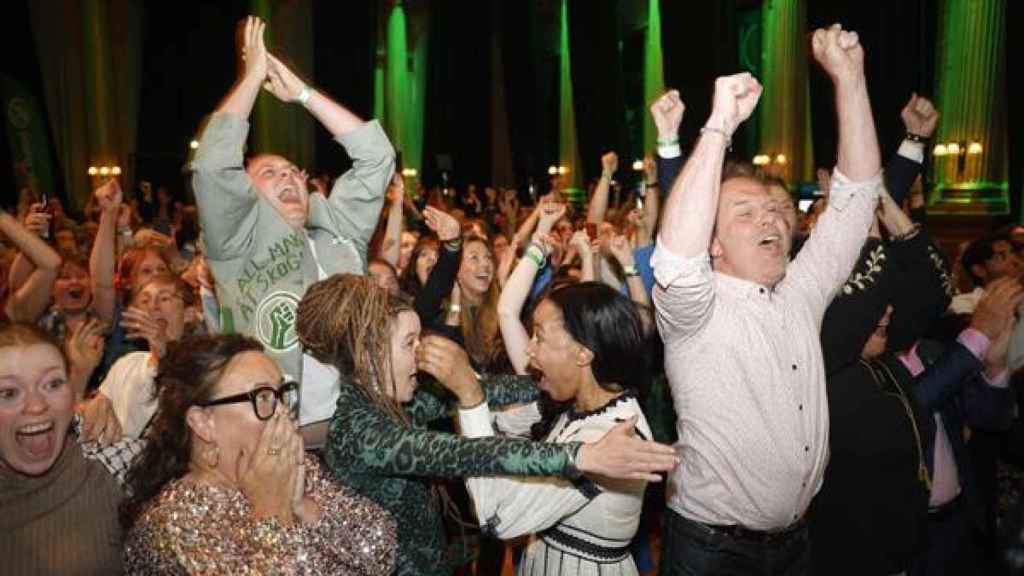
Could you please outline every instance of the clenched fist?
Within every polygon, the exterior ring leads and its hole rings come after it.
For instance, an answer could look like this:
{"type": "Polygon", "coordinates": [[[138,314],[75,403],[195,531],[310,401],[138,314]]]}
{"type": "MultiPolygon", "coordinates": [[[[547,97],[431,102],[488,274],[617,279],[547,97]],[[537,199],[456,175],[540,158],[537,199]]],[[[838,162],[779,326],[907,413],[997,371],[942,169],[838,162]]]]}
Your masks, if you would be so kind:
{"type": "Polygon", "coordinates": [[[812,50],[815,58],[826,72],[836,83],[853,81],[863,78],[864,52],[856,32],[843,30],[841,24],[835,24],[829,28],[816,30],[812,37],[812,50]]]}
{"type": "Polygon", "coordinates": [[[663,94],[651,104],[650,111],[657,130],[659,139],[669,139],[677,137],[678,129],[684,116],[685,106],[678,91],[673,89],[663,94]]]}
{"type": "Polygon", "coordinates": [[[711,118],[709,119],[707,127],[723,131],[730,136],[734,133],[738,126],[749,117],[756,106],[763,89],[757,80],[749,73],[745,72],[729,76],[716,78],[711,118]]]}
{"type": "Polygon", "coordinates": [[[939,116],[939,112],[935,108],[931,101],[912,92],[912,96],[901,112],[901,117],[907,132],[926,138],[931,137],[935,130],[939,116]]]}

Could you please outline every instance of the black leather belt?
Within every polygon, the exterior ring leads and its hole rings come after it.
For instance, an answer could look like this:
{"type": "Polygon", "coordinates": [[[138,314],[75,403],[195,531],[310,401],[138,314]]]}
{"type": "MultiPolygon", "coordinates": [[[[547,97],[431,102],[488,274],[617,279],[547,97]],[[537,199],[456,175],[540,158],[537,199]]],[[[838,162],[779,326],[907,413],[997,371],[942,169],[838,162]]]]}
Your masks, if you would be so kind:
{"type": "Polygon", "coordinates": [[[774,531],[762,531],[750,529],[739,525],[712,525],[699,523],[712,532],[730,537],[739,540],[761,544],[766,544],[775,543],[786,540],[802,530],[806,524],[805,520],[802,516],[798,521],[783,529],[774,531]]]}
{"type": "Polygon", "coordinates": [[[929,508],[929,520],[938,521],[944,520],[950,516],[959,509],[963,499],[963,493],[961,492],[951,500],[945,503],[935,507],[929,508]]]}

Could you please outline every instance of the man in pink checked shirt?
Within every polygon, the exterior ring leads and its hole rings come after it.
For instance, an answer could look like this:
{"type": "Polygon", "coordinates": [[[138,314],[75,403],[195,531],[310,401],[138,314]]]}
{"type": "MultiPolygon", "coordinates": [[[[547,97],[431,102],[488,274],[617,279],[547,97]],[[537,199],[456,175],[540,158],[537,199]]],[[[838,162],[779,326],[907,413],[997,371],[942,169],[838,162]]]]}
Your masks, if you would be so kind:
{"type": "Polygon", "coordinates": [[[711,115],[668,198],[657,249],[652,262],[658,284],[654,294],[658,322],[666,347],[666,368],[676,409],[681,465],[671,474],[662,559],[662,575],[724,573],[805,574],[809,566],[809,544],[804,514],[820,485],[828,456],[828,410],[819,330],[824,311],[853,268],[870,226],[880,187],[880,156],[863,70],[864,53],[855,34],[836,25],[813,33],[813,54],[834,82],[839,123],[839,148],[829,205],[798,257],[790,263],[791,231],[766,183],[755,177],[723,174],[723,161],[734,131],[754,110],[762,88],[748,73],[717,79],[711,115]]]}

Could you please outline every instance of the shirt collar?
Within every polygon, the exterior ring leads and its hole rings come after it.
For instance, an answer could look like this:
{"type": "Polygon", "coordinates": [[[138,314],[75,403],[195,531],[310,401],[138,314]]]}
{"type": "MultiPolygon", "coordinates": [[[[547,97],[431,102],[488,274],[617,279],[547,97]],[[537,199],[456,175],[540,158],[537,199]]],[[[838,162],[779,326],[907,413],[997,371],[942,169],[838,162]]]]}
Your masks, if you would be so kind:
{"type": "Polygon", "coordinates": [[[717,289],[723,293],[736,297],[757,301],[769,301],[776,291],[777,287],[768,287],[761,284],[715,271],[714,273],[716,280],[717,289]]]}

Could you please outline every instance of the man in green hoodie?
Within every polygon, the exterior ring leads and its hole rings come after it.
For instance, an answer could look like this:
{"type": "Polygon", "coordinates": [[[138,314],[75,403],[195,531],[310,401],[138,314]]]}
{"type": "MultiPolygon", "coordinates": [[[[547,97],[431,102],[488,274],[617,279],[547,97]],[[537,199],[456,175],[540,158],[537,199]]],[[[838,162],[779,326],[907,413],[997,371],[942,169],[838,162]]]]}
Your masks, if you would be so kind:
{"type": "Polygon", "coordinates": [[[208,261],[215,277],[222,332],[238,332],[257,338],[287,376],[301,382],[300,421],[308,447],[321,444],[337,398],[337,374],[302,353],[294,330],[295,310],[308,285],[335,273],[366,273],[368,243],[376,225],[395,163],[395,152],[378,122],[364,120],[308,85],[265,49],[263,37],[265,23],[251,15],[244,23],[238,43],[242,64],[239,78],[209,119],[192,162],[193,180],[208,261]],[[306,173],[282,156],[261,153],[244,162],[243,151],[249,127],[248,118],[261,87],[282,101],[302,105],[333,135],[353,160],[353,167],[338,179],[329,197],[309,193],[306,173]]]}

